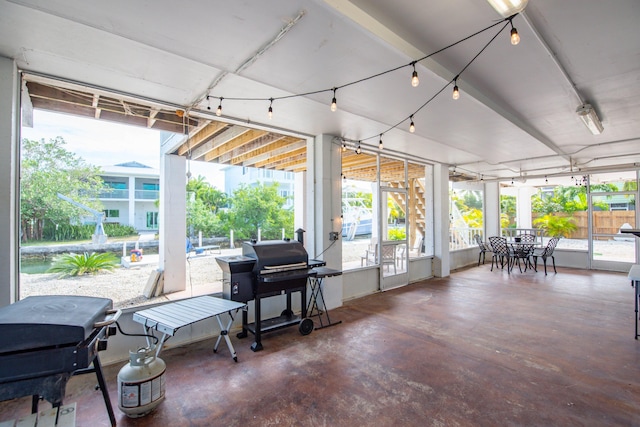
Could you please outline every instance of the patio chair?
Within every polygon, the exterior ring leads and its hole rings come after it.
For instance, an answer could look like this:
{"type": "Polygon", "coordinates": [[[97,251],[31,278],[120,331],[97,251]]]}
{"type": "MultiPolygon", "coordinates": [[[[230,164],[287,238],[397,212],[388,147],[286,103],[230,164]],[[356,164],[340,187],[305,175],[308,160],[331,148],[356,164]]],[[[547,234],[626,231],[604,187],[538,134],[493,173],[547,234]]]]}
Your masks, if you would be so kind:
{"type": "Polygon", "coordinates": [[[536,248],[532,254],[534,266],[537,272],[537,258],[541,257],[544,265],[545,275],[547,275],[547,271],[546,262],[547,258],[551,257],[554,271],[557,274],[555,263],[555,259],[553,254],[558,242],[560,238],[558,237],[554,237],[549,240],[546,247],[542,248],[536,248]]]}
{"type": "Polygon", "coordinates": [[[511,271],[512,263],[512,259],[513,255],[511,250],[507,244],[507,241],[505,237],[493,236],[488,238],[492,249],[492,261],[491,272],[493,270],[494,261],[497,267],[499,260],[500,262],[502,270],[506,260],[507,266],[507,270],[509,274],[511,271]]]}
{"type": "Polygon", "coordinates": [[[396,265],[396,249],[397,245],[393,244],[389,245],[390,244],[383,244],[382,249],[382,262],[383,268],[386,264],[387,268],[387,271],[389,271],[389,266],[393,264],[394,270],[394,274],[397,274],[396,265]]]}
{"type": "Polygon", "coordinates": [[[479,250],[478,266],[480,265],[481,260],[483,265],[485,262],[485,257],[487,252],[492,253],[492,250],[489,244],[485,243],[477,233],[473,237],[476,243],[478,244],[479,250]]]}

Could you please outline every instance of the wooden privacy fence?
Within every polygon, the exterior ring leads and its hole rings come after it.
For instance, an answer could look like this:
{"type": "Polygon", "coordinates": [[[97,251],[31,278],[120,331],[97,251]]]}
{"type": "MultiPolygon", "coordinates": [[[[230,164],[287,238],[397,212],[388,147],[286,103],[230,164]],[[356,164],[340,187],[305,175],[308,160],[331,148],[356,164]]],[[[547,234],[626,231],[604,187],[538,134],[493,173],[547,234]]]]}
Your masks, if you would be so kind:
{"type": "MultiPolygon", "coordinates": [[[[593,230],[594,234],[617,234],[620,228],[624,223],[629,224],[632,228],[636,228],[635,215],[634,211],[593,211],[593,230]]],[[[572,214],[564,213],[553,213],[554,216],[569,217],[573,218],[578,228],[568,238],[585,239],[588,237],[588,212],[584,211],[579,211],[572,214]]],[[[533,213],[532,220],[534,220],[544,215],[540,213],[533,213]]]]}

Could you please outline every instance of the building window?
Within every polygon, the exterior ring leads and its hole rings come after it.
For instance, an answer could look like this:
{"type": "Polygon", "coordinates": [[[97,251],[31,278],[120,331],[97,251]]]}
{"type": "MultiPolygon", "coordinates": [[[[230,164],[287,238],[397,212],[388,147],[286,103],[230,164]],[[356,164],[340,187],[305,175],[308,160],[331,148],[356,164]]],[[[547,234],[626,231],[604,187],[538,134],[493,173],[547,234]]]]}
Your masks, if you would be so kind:
{"type": "Polygon", "coordinates": [[[119,218],[119,210],[117,209],[108,209],[103,211],[105,215],[105,218],[119,218]]]}
{"type": "Polygon", "coordinates": [[[104,185],[109,188],[113,189],[122,190],[127,189],[127,185],[125,182],[105,181],[104,180],[104,185]]]}
{"type": "Polygon", "coordinates": [[[159,183],[143,183],[142,185],[142,189],[145,190],[159,191],[159,183]]]}
{"type": "Polygon", "coordinates": [[[147,212],[146,215],[146,227],[149,228],[158,228],[158,212],[147,212]]]}

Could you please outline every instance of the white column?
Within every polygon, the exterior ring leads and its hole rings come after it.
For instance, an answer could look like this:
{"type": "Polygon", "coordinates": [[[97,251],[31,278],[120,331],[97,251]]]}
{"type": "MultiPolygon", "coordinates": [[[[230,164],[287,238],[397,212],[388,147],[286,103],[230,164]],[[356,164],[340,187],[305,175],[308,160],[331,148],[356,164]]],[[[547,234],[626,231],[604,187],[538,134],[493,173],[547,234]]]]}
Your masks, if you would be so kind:
{"type": "MultiPolygon", "coordinates": [[[[294,234],[291,239],[296,239],[295,231],[301,228],[307,231],[307,204],[306,191],[307,189],[305,185],[306,179],[310,175],[306,172],[295,173],[294,180],[294,198],[293,202],[294,206],[294,234]]],[[[305,234],[305,243],[308,238],[305,234]]]]}
{"type": "Polygon", "coordinates": [[[19,267],[19,188],[18,181],[19,155],[18,144],[20,132],[20,108],[19,99],[20,79],[15,62],[11,59],[0,56],[0,308],[16,301],[19,267]]]}
{"type": "Polygon", "coordinates": [[[518,187],[517,200],[517,208],[516,212],[517,224],[517,228],[532,228],[532,213],[531,206],[532,208],[531,198],[536,192],[536,188],[528,186],[518,187]]]}
{"type": "Polygon", "coordinates": [[[434,224],[435,228],[434,239],[434,275],[437,277],[448,277],[450,273],[449,238],[449,223],[450,219],[449,208],[448,165],[435,164],[434,167],[434,224]]]}
{"type": "Polygon", "coordinates": [[[161,155],[160,176],[159,247],[159,270],[164,271],[164,293],[170,293],[186,289],[186,157],[171,155],[161,155]]]}
{"type": "MultiPolygon", "coordinates": [[[[337,232],[340,239],[342,226],[341,215],[342,190],[341,173],[341,150],[340,145],[332,144],[333,136],[327,135],[320,135],[308,143],[307,180],[308,195],[313,201],[313,205],[308,208],[309,219],[308,224],[313,224],[311,232],[307,229],[307,235],[313,234],[313,238],[308,242],[313,244],[313,250],[309,252],[310,257],[315,257],[324,251],[320,258],[324,260],[329,268],[341,270],[342,260],[342,245],[339,239],[331,248],[327,249],[332,242],[329,237],[329,232],[337,232]]],[[[343,284],[342,275],[325,279],[324,290],[325,303],[329,309],[342,306],[343,284]]]]}
{"type": "Polygon", "coordinates": [[[500,213],[500,188],[498,182],[486,182],[484,189],[484,210],[485,240],[491,236],[501,236],[500,213]]]}
{"type": "Polygon", "coordinates": [[[136,178],[132,176],[129,177],[128,188],[129,189],[128,194],[128,224],[133,227],[137,229],[138,228],[136,224],[135,217],[135,210],[136,206],[135,199],[135,184],[136,178]]]}
{"type": "MultiPolygon", "coordinates": [[[[426,165],[425,169],[425,234],[424,239],[426,255],[434,255],[434,245],[435,237],[434,239],[435,227],[434,196],[434,167],[431,165],[426,165]]],[[[415,243],[411,242],[409,243],[413,245],[415,243]]]]}

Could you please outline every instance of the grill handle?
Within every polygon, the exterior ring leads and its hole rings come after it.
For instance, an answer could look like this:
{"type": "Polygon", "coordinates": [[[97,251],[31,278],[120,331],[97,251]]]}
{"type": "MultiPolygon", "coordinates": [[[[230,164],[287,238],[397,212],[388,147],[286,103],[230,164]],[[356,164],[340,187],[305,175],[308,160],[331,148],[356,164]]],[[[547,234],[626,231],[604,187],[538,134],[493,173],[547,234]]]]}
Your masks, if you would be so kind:
{"type": "Polygon", "coordinates": [[[110,325],[116,322],[119,318],[122,313],[123,312],[119,309],[115,310],[111,309],[112,310],[107,310],[106,314],[109,315],[113,315],[112,317],[101,322],[98,322],[94,323],[94,328],[102,328],[102,327],[110,325]]]}

